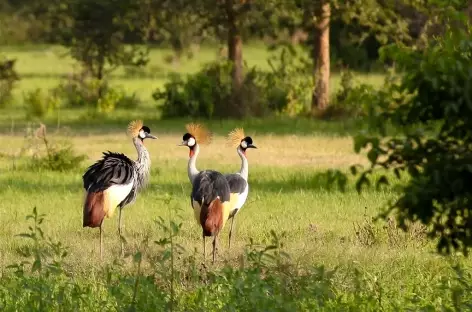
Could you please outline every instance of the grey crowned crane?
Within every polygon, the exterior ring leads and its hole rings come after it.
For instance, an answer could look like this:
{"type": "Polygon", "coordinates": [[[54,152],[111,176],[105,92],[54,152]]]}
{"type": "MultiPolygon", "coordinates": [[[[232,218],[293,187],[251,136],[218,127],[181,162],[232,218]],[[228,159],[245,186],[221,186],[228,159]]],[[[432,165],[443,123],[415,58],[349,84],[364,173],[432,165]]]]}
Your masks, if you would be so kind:
{"type": "MultiPolygon", "coordinates": [[[[118,231],[121,238],[122,220],[122,209],[127,205],[132,204],[135,200],[139,191],[148,183],[151,163],[149,153],[144,144],[144,139],[157,139],[157,137],[153,136],[149,127],[143,125],[142,121],[138,120],[130,122],[128,126],[128,133],[137,150],[138,158],[135,162],[122,153],[105,152],[103,158],[99,160],[94,164],[89,167],[83,176],[83,185],[86,192],[83,209],[83,227],[100,227],[100,258],[103,259],[103,230],[102,226],[105,216],[109,218],[112,217],[117,207],[119,208],[119,226],[118,231]]],[[[121,244],[121,253],[123,256],[123,244],[121,244]]]]}
{"type": "Polygon", "coordinates": [[[219,172],[212,170],[207,170],[199,171],[196,167],[196,162],[200,149],[199,144],[208,144],[211,140],[211,135],[202,125],[193,123],[186,126],[187,131],[184,135],[181,145],[189,147],[188,176],[192,185],[191,200],[191,205],[194,211],[195,218],[202,228],[203,246],[203,257],[205,262],[206,256],[206,237],[213,236],[212,251],[213,264],[216,259],[217,239],[227,220],[231,209],[230,204],[230,191],[228,183],[224,176],[219,172]]]}
{"type": "Polygon", "coordinates": [[[233,204],[229,216],[231,223],[229,234],[229,247],[231,247],[231,241],[233,228],[235,217],[246,201],[249,192],[248,175],[249,166],[246,154],[246,150],[249,148],[258,148],[253,143],[252,137],[245,136],[243,128],[236,128],[228,134],[228,142],[231,146],[236,147],[237,153],[241,159],[241,167],[239,172],[232,174],[226,174],[224,175],[229,184],[231,196],[230,200],[233,204]]]}

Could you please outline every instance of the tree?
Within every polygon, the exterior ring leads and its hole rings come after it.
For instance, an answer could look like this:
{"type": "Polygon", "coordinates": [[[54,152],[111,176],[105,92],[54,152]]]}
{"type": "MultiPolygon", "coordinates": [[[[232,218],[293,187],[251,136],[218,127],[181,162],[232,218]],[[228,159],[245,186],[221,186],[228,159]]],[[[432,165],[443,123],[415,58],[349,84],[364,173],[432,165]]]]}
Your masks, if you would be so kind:
{"type": "MultiPolygon", "coordinates": [[[[372,94],[367,100],[380,113],[371,117],[382,135],[373,137],[358,136],[355,141],[355,148],[358,153],[363,147],[368,149],[367,155],[371,164],[370,168],[362,172],[357,185],[359,191],[365,183],[369,183],[369,175],[379,168],[393,170],[398,177],[402,174],[408,175],[409,179],[398,198],[389,205],[382,217],[395,213],[401,227],[406,229],[409,223],[418,221],[428,226],[429,236],[438,239],[438,251],[446,254],[458,249],[466,254],[472,246],[472,191],[469,186],[472,176],[472,79],[470,68],[472,60],[472,40],[469,31],[454,19],[448,18],[441,20],[447,28],[443,36],[431,41],[423,50],[395,46],[385,50],[385,55],[394,60],[403,74],[399,78],[399,82],[390,82],[384,89],[372,94]],[[397,125],[401,134],[394,137],[388,136],[385,130],[387,124],[397,125]]],[[[383,175],[378,182],[388,183],[387,177],[383,175]]],[[[447,10],[451,9],[447,3],[447,10]]]]}
{"type": "MultiPolygon", "coordinates": [[[[269,5],[272,1],[256,0],[223,0],[213,1],[208,0],[199,2],[199,13],[201,18],[206,21],[203,25],[204,28],[213,30],[211,31],[226,42],[228,58],[232,66],[231,72],[232,84],[232,94],[228,114],[233,117],[242,117],[248,114],[248,110],[247,103],[241,99],[244,78],[243,49],[243,38],[251,21],[260,18],[261,7],[269,5]]],[[[195,8],[195,3],[190,1],[189,5],[195,8]]]]}
{"type": "Polygon", "coordinates": [[[194,7],[186,0],[142,0],[147,8],[149,27],[149,34],[147,35],[151,41],[163,41],[170,44],[174,52],[174,61],[178,63],[181,57],[190,47],[192,43],[199,43],[203,35],[204,31],[201,19],[195,12],[194,7]]]}
{"type": "Polygon", "coordinates": [[[313,78],[315,85],[312,96],[312,113],[315,114],[317,110],[325,110],[328,106],[329,102],[330,70],[330,22],[331,8],[329,0],[322,0],[317,3],[317,5],[313,19],[315,36],[314,35],[313,51],[314,69],[313,78]]]}
{"type": "Polygon", "coordinates": [[[79,61],[83,66],[99,83],[98,98],[102,97],[104,77],[119,66],[127,65],[140,66],[147,63],[147,50],[136,46],[126,46],[124,40],[126,33],[133,31],[140,31],[143,27],[141,15],[141,7],[137,1],[129,0],[103,0],[99,1],[89,0],[69,0],[70,2],[67,8],[67,14],[72,20],[71,27],[62,31],[62,43],[69,48],[72,57],[79,61]]]}
{"type": "Polygon", "coordinates": [[[316,115],[320,111],[325,110],[329,105],[330,55],[330,26],[332,21],[341,21],[345,24],[357,25],[361,34],[351,39],[359,43],[372,35],[376,36],[377,40],[384,44],[394,41],[406,42],[410,39],[407,19],[403,18],[397,11],[398,1],[382,0],[350,1],[324,0],[304,0],[288,1],[278,0],[276,6],[269,7],[277,17],[273,24],[274,30],[271,34],[277,36],[281,29],[287,29],[290,34],[301,29],[309,34],[309,39],[305,43],[312,57],[313,69],[313,86],[311,112],[316,115]]]}

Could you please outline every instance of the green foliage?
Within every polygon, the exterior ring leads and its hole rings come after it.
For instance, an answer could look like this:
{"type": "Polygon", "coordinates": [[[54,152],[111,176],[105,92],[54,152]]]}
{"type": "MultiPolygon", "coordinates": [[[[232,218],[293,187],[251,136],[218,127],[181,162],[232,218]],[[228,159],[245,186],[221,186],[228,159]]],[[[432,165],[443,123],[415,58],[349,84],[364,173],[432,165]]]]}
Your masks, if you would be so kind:
{"type": "Polygon", "coordinates": [[[53,90],[58,97],[62,99],[64,107],[69,107],[74,108],[85,107],[91,105],[95,106],[99,98],[98,94],[100,89],[105,93],[108,86],[105,80],[100,81],[94,78],[86,71],[82,70],[83,71],[73,72],[67,76],[67,78],[62,80],[58,86],[53,90]]]}
{"type": "Polygon", "coordinates": [[[109,113],[118,108],[134,109],[142,102],[136,93],[128,94],[121,88],[114,88],[110,87],[106,80],[99,80],[92,77],[85,71],[81,71],[72,73],[55,88],[52,91],[57,98],[61,100],[63,106],[72,108],[89,107],[99,113],[109,113]]]}
{"type": "Polygon", "coordinates": [[[306,113],[309,108],[311,101],[311,92],[313,85],[312,79],[307,79],[310,73],[311,62],[305,58],[299,56],[292,47],[288,46],[281,49],[280,54],[274,56],[268,60],[270,71],[261,75],[262,93],[269,109],[282,115],[295,116],[306,113]]]}
{"type": "MultiPolygon", "coordinates": [[[[296,116],[304,113],[309,105],[310,97],[311,80],[306,80],[306,60],[298,58],[293,49],[283,48],[280,54],[269,60],[270,71],[266,72],[260,71],[255,67],[246,69],[242,88],[241,107],[245,107],[248,111],[250,116],[262,116],[272,113],[291,116],[296,116]]],[[[157,101],[162,102],[161,108],[163,113],[163,117],[177,117],[186,116],[211,118],[216,117],[227,117],[232,89],[231,70],[233,65],[229,62],[216,62],[205,65],[202,70],[183,79],[177,75],[173,75],[163,89],[157,89],[153,94],[153,98],[157,101]]]]}
{"type": "MultiPolygon", "coordinates": [[[[139,2],[128,0],[122,1],[106,0],[98,2],[90,0],[71,0],[68,10],[68,15],[72,20],[72,26],[64,30],[63,37],[63,44],[68,47],[73,58],[79,61],[90,74],[94,78],[101,82],[110,72],[121,66],[142,66],[148,62],[148,49],[134,45],[125,45],[124,39],[127,32],[135,30],[139,31],[143,28],[139,2]]],[[[99,98],[103,97],[101,85],[96,93],[99,98]]]]}
{"type": "Polygon", "coordinates": [[[15,67],[16,59],[9,59],[3,58],[0,62],[0,108],[7,106],[11,102],[12,98],[12,92],[15,86],[16,81],[19,80],[18,75],[14,67],[15,67]]]}
{"type": "MultiPolygon", "coordinates": [[[[357,83],[354,79],[354,74],[349,69],[345,69],[341,74],[340,88],[336,93],[333,98],[330,105],[323,114],[322,117],[327,119],[346,118],[352,118],[361,119],[370,115],[372,110],[378,110],[372,102],[378,91],[376,88],[369,84],[363,83],[357,83]]],[[[385,83],[389,82],[388,77],[385,83]]]]}
{"type": "MultiPolygon", "coordinates": [[[[232,66],[231,62],[216,62],[205,65],[202,70],[194,74],[187,76],[186,80],[175,75],[170,77],[170,82],[164,85],[164,90],[158,89],[153,94],[153,98],[157,101],[163,101],[161,108],[163,117],[177,117],[186,116],[211,118],[215,116],[226,116],[232,89],[232,84],[230,75],[232,66]]],[[[253,91],[257,91],[255,84],[255,75],[251,70],[246,75],[244,83],[245,95],[244,100],[252,104],[253,107],[258,104],[258,100],[253,91]]]]}
{"type": "MultiPolygon", "coordinates": [[[[377,168],[392,169],[398,177],[404,173],[412,177],[402,191],[402,195],[391,204],[383,216],[395,211],[400,227],[405,228],[407,221],[419,221],[428,226],[429,237],[438,238],[438,250],[443,253],[450,253],[453,249],[466,253],[472,245],[472,209],[470,205],[472,198],[468,183],[472,177],[472,139],[470,132],[472,125],[472,75],[470,68],[472,57],[472,41],[469,33],[456,28],[448,31],[446,35],[431,43],[422,51],[398,46],[385,50],[385,56],[395,60],[397,66],[404,74],[400,76],[400,82],[392,80],[389,86],[377,94],[373,104],[381,108],[373,117],[374,125],[378,127],[383,135],[379,137],[358,136],[355,141],[356,153],[366,147],[368,151],[367,156],[371,165],[370,169],[361,173],[358,183],[358,190],[364,184],[369,182],[368,176],[377,168]],[[402,136],[386,137],[385,128],[388,121],[402,128],[402,136]]],[[[385,177],[378,181],[385,185],[389,180],[385,177]]]]}
{"type": "Polygon", "coordinates": [[[79,168],[81,163],[87,158],[85,155],[77,155],[74,151],[72,145],[68,144],[51,144],[46,135],[46,126],[43,123],[35,132],[35,139],[41,140],[44,145],[45,151],[38,149],[33,155],[29,164],[29,168],[35,170],[43,170],[64,171],[79,168]]]}
{"type": "Polygon", "coordinates": [[[37,89],[24,93],[23,98],[26,111],[27,117],[43,117],[52,112],[58,108],[60,104],[59,100],[53,92],[46,93],[38,87],[37,89]]]}

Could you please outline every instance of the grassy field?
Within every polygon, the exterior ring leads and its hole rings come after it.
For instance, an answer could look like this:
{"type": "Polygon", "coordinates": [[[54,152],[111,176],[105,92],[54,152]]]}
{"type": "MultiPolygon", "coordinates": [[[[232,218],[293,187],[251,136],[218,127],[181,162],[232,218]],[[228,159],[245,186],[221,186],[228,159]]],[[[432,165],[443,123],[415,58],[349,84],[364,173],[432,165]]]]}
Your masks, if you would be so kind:
{"type": "MultiPolygon", "coordinates": [[[[419,226],[405,235],[388,222],[373,223],[369,219],[397,195],[393,187],[380,190],[371,189],[358,196],[350,178],[346,192],[327,187],[324,173],[329,169],[346,170],[351,164],[365,163],[365,156],[354,154],[351,136],[361,129],[353,122],[337,123],[303,120],[270,119],[272,120],[220,121],[205,122],[215,134],[213,144],[202,148],[198,164],[199,169],[209,168],[228,173],[238,170],[240,162],[235,150],[225,145],[224,136],[233,127],[242,125],[259,148],[248,152],[251,189],[247,203],[237,217],[234,245],[229,250],[227,245],[228,225],[222,233],[218,262],[204,272],[220,272],[214,283],[198,280],[192,283],[181,276],[172,290],[180,300],[173,309],[181,311],[261,310],[268,311],[361,310],[366,311],[420,309],[435,311],[444,306],[453,308],[456,280],[451,264],[459,263],[468,271],[472,263],[459,257],[444,258],[434,254],[434,244],[425,238],[419,226]],[[228,268],[241,267],[241,257],[253,248],[248,246],[250,241],[263,246],[271,243],[271,230],[281,238],[282,250],[290,255],[290,269],[280,263],[271,269],[265,266],[256,280],[254,273],[231,273],[228,268]],[[306,278],[306,269],[322,265],[328,269],[339,268],[331,284],[322,284],[323,278],[306,278]],[[273,282],[261,277],[267,275],[281,276],[273,282]],[[326,291],[330,293],[317,302],[326,291]]],[[[201,273],[202,251],[201,230],[194,220],[189,203],[190,184],[186,172],[188,152],[186,148],[176,146],[181,140],[186,119],[160,122],[150,103],[134,111],[119,111],[111,118],[104,120],[82,120],[71,111],[64,112],[61,125],[57,126],[54,118],[45,120],[51,142],[70,142],[77,153],[86,155],[87,159],[80,166],[67,172],[37,171],[26,169],[34,148],[27,148],[21,157],[15,157],[30,141],[23,137],[27,123],[19,112],[10,109],[1,114],[0,121],[0,197],[0,273],[12,286],[0,288],[0,306],[13,307],[16,296],[21,298],[17,303],[34,301],[33,295],[14,295],[7,289],[35,289],[31,280],[22,284],[9,275],[8,265],[23,260],[17,251],[26,244],[25,239],[14,235],[27,231],[31,220],[24,220],[34,207],[46,215],[43,228],[46,235],[68,247],[68,255],[64,262],[67,279],[93,294],[69,310],[124,310],[134,298],[141,300],[141,310],[159,311],[170,308],[159,304],[173,302],[168,296],[170,289],[150,273],[142,283],[142,290],[133,296],[135,266],[129,258],[118,268],[114,263],[118,257],[120,244],[117,232],[117,216],[105,221],[105,263],[100,263],[98,255],[98,229],[82,229],[82,206],[83,194],[81,175],[106,150],[123,152],[132,158],[136,157],[134,147],[125,135],[126,124],[132,118],[142,118],[159,140],[146,142],[152,158],[151,183],[134,204],[124,210],[126,251],[133,254],[142,248],[144,239],[156,240],[166,235],[154,220],[160,217],[183,222],[173,244],[183,247],[174,260],[177,270],[184,271],[193,266],[187,261],[195,259],[194,267],[201,273]],[[106,270],[121,272],[126,278],[115,285],[106,270]],[[149,290],[149,279],[156,279],[157,289],[149,290]]],[[[37,51],[6,51],[17,57],[20,74],[24,75],[18,92],[37,87],[47,88],[53,86],[70,68],[70,60],[58,59],[54,52],[58,49],[48,47],[37,51]]],[[[128,79],[117,73],[114,81],[145,97],[154,88],[162,84],[170,68],[162,64],[162,57],[168,52],[154,51],[151,63],[163,71],[150,79],[128,79]]],[[[195,60],[183,65],[178,71],[195,71],[201,61],[211,59],[212,51],[202,51],[195,60]]],[[[244,54],[252,64],[263,63],[266,53],[249,47],[244,54]]],[[[143,254],[146,259],[162,254],[162,248],[152,242],[143,254]]],[[[163,274],[172,268],[168,265],[155,270],[150,259],[144,270],[163,274]]],[[[62,279],[33,275],[33,280],[61,284],[62,279]]],[[[62,310],[52,303],[43,311],[62,310]]],[[[369,75],[359,78],[368,81],[369,75]]]]}

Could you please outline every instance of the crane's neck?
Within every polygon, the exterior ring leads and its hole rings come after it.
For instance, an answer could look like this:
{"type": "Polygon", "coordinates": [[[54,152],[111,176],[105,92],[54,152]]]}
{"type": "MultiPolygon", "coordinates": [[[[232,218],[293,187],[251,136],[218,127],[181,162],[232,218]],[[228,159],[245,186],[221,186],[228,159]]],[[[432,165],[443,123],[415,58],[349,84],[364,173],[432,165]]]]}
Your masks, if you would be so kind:
{"type": "Polygon", "coordinates": [[[188,175],[189,179],[192,184],[195,177],[199,172],[199,171],[196,167],[196,160],[198,156],[200,149],[198,144],[195,144],[190,150],[189,154],[188,169],[188,175]]]}
{"type": "Polygon", "coordinates": [[[237,152],[241,159],[241,167],[239,173],[247,182],[248,179],[248,170],[249,170],[247,157],[246,156],[240,146],[239,147],[238,145],[237,152]]]}
{"type": "Polygon", "coordinates": [[[150,155],[142,140],[138,138],[133,138],[133,142],[136,148],[138,156],[136,163],[137,173],[138,175],[137,180],[137,184],[138,188],[144,187],[147,183],[149,179],[150,168],[151,164],[150,155]]]}

